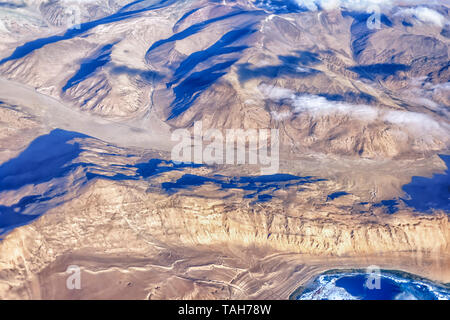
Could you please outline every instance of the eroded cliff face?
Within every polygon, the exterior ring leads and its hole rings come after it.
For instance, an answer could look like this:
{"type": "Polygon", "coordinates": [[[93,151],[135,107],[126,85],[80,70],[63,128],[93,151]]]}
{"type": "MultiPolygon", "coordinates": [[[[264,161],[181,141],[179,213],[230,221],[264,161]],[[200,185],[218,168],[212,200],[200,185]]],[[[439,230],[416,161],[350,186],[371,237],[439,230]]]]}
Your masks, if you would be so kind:
{"type": "MultiPolygon", "coordinates": [[[[314,270],[322,270],[324,265],[323,259],[330,259],[329,267],[340,265],[346,259],[356,265],[370,261],[398,263],[394,257],[404,254],[415,262],[418,257],[427,257],[431,264],[441,266],[441,273],[435,273],[435,279],[448,282],[445,265],[448,261],[450,233],[448,215],[443,213],[430,215],[413,213],[409,210],[404,210],[392,215],[382,212],[371,211],[356,213],[350,204],[342,203],[319,204],[312,201],[321,195],[319,186],[311,186],[302,192],[282,191],[282,197],[266,203],[251,204],[237,191],[221,192],[210,185],[170,196],[153,191],[148,192],[146,184],[133,182],[123,183],[100,180],[89,185],[79,197],[51,210],[31,225],[14,230],[0,244],[0,254],[2,298],[36,298],[45,293],[42,288],[54,285],[56,291],[65,296],[64,281],[65,269],[75,260],[80,259],[82,265],[86,263],[80,256],[89,256],[86,269],[93,272],[91,281],[95,281],[96,266],[114,270],[119,273],[130,272],[139,280],[139,270],[130,270],[122,264],[144,263],[141,269],[154,274],[167,263],[164,273],[174,276],[179,272],[172,264],[179,260],[186,264],[185,268],[193,273],[196,259],[214,259],[204,263],[212,268],[208,282],[216,281],[218,286],[227,287],[217,266],[224,263],[229,268],[249,269],[260,267],[259,262],[276,253],[294,254],[298,257],[311,256],[297,262],[300,266],[307,261],[322,260],[316,265],[308,266],[314,270]],[[184,255],[200,248],[206,248],[204,252],[193,254],[192,261],[185,261],[184,255]],[[147,265],[162,254],[166,255],[160,262],[160,267],[147,265]],[[102,260],[108,257],[116,262],[107,268],[102,260]]],[[[153,290],[142,288],[134,293],[141,298],[153,290]]],[[[91,297],[105,279],[98,277],[97,287],[91,284],[91,297]]],[[[201,285],[201,278],[186,280],[189,285],[201,285]]],[[[180,288],[179,297],[189,297],[190,289],[185,292],[180,288]]],[[[417,263],[407,266],[400,263],[397,268],[415,268],[417,263]]],[[[121,290],[119,286],[107,294],[113,296],[121,290]]],[[[247,290],[244,285],[241,289],[244,295],[247,290]]],[[[265,292],[258,289],[258,294],[270,294],[265,292]]],[[[279,263],[286,262],[281,256],[279,263]]],[[[237,297],[238,293],[234,292],[232,296],[237,297]]],[[[206,293],[201,289],[198,294],[206,293]]]]}
{"type": "MultiPolygon", "coordinates": [[[[64,28],[67,10],[65,1],[26,1],[0,8],[9,17],[0,28],[0,118],[0,288],[0,298],[287,298],[296,288],[316,274],[330,268],[364,268],[370,265],[407,271],[445,282],[450,282],[448,175],[450,137],[449,104],[448,26],[419,21],[417,17],[400,15],[406,7],[387,8],[379,30],[367,29],[366,17],[347,7],[313,11],[277,7],[280,3],[247,1],[114,1],[92,0],[80,5],[81,28],[64,28]],[[171,134],[177,128],[192,130],[196,121],[202,121],[203,129],[278,129],[280,134],[280,175],[262,176],[259,166],[211,166],[200,164],[178,164],[170,160],[171,134]],[[82,290],[69,290],[66,284],[70,264],[82,269],[82,290]]],[[[446,21],[447,5],[434,5],[432,9],[446,21]]]]}
{"type": "MultiPolygon", "coordinates": [[[[280,250],[299,253],[333,255],[352,255],[399,251],[419,251],[448,252],[449,231],[448,216],[442,213],[430,215],[418,215],[406,210],[392,215],[380,212],[354,212],[351,206],[316,204],[314,200],[321,197],[318,186],[296,194],[289,194],[289,190],[282,190],[286,199],[275,199],[268,203],[253,203],[240,199],[229,199],[232,195],[217,190],[212,186],[193,191],[194,195],[172,195],[147,193],[128,187],[101,185],[105,183],[98,183],[86,199],[82,197],[75,201],[83,203],[84,211],[87,217],[95,217],[99,210],[104,218],[117,216],[125,220],[143,237],[155,238],[168,243],[179,243],[183,245],[210,245],[229,242],[244,245],[268,246],[280,250]]],[[[79,210],[69,205],[64,211],[75,212],[79,210]]]]}
{"type": "MultiPolygon", "coordinates": [[[[261,177],[258,167],[248,165],[224,167],[176,164],[168,160],[166,152],[120,147],[83,134],[58,129],[50,131],[41,123],[41,116],[30,114],[30,109],[15,105],[1,104],[3,114],[9,121],[2,141],[6,145],[11,137],[21,137],[14,148],[8,147],[0,167],[2,228],[3,239],[0,243],[0,297],[5,298],[274,298],[285,299],[302,283],[328,268],[364,268],[373,264],[388,268],[405,270],[445,282],[449,281],[449,215],[432,200],[430,212],[420,213],[409,206],[402,189],[414,175],[431,177],[435,173],[444,177],[445,164],[439,156],[418,160],[387,160],[381,161],[313,156],[286,157],[282,152],[279,175],[261,177]],[[84,280],[82,290],[67,290],[67,268],[71,265],[80,266],[84,280]],[[397,199],[395,213],[383,200],[397,199]]],[[[437,194],[442,185],[436,184],[433,193],[437,194]]]]}

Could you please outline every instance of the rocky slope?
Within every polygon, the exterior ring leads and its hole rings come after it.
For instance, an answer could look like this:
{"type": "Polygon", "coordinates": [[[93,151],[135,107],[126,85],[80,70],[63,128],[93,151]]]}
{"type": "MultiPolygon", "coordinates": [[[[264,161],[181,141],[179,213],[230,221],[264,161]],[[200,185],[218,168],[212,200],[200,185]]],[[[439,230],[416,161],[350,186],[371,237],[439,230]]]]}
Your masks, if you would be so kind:
{"type": "MultiPolygon", "coordinates": [[[[434,209],[432,213],[414,212],[406,200],[397,204],[398,210],[393,215],[389,210],[389,205],[378,201],[397,191],[395,179],[408,179],[409,172],[396,171],[396,175],[365,181],[359,170],[367,170],[368,165],[353,163],[352,174],[338,171],[341,176],[321,171],[323,178],[290,174],[262,177],[255,174],[255,168],[242,166],[240,176],[233,175],[236,169],[174,164],[156,157],[166,157],[164,153],[119,148],[81,134],[59,130],[54,130],[35,139],[24,151],[1,166],[2,196],[0,206],[2,217],[3,239],[0,244],[0,290],[2,298],[226,298],[287,298],[297,286],[327,268],[376,265],[411,271],[439,281],[448,282],[449,238],[450,234],[448,215],[445,210],[434,209]],[[69,265],[78,265],[83,271],[83,290],[67,291],[65,272],[69,265]],[[27,159],[26,155],[34,156],[33,160],[28,159],[28,169],[18,171],[13,164],[27,159]],[[48,148],[50,142],[55,151],[38,156],[40,148],[48,148]],[[46,175],[35,172],[36,165],[41,169],[46,175]],[[34,220],[30,225],[10,230],[34,220]],[[371,194],[379,186],[382,190],[371,194]],[[61,163],[63,153],[66,163],[61,163]]],[[[298,170],[291,166],[289,172],[294,173],[298,170]]],[[[396,165],[383,163],[383,168],[396,165]]],[[[403,165],[396,170],[405,170],[403,165]]]]}
{"type": "MultiPolygon", "coordinates": [[[[444,4],[427,7],[406,5],[382,9],[379,28],[369,28],[367,21],[370,15],[347,7],[310,11],[278,8],[276,4],[266,7],[257,2],[240,1],[227,3],[200,1],[176,2],[135,1],[110,14],[92,11],[88,22],[58,35],[18,44],[10,44],[0,64],[0,70],[4,76],[24,83],[84,110],[117,120],[138,119],[154,114],[160,119],[175,127],[190,127],[195,120],[203,120],[205,128],[280,128],[287,150],[373,158],[417,157],[426,153],[431,154],[448,149],[448,108],[449,102],[448,43],[447,31],[448,7],[444,4]],[[418,14],[411,14],[412,9],[435,15],[437,20],[427,20],[418,14]]],[[[41,10],[57,10],[58,4],[41,4],[41,10]]],[[[119,4],[111,4],[109,8],[116,8],[119,4]]]]}
{"type": "Polygon", "coordinates": [[[92,298],[96,297],[147,298],[247,298],[253,295],[272,299],[287,298],[297,285],[327,267],[369,265],[373,264],[412,271],[446,283],[449,279],[448,266],[449,221],[447,214],[425,215],[412,215],[407,211],[392,215],[368,213],[357,215],[345,211],[346,206],[328,205],[319,208],[297,201],[283,207],[283,213],[275,203],[250,207],[235,199],[227,201],[217,197],[191,196],[168,196],[145,192],[146,184],[118,184],[114,182],[101,181],[90,185],[80,197],[49,212],[32,225],[15,230],[2,241],[0,254],[2,298],[92,298]],[[74,292],[65,288],[65,269],[73,263],[83,269],[83,290],[74,292]],[[285,253],[278,257],[275,264],[270,255],[285,253]],[[277,272],[282,273],[281,279],[277,280],[277,272]]]}
{"type": "Polygon", "coordinates": [[[179,298],[283,299],[316,274],[332,268],[363,268],[372,265],[411,272],[442,282],[450,282],[449,173],[449,140],[448,3],[418,4],[399,0],[395,6],[381,6],[380,28],[369,28],[367,8],[357,8],[343,0],[339,6],[326,6],[324,1],[293,2],[265,1],[80,1],[80,26],[64,26],[72,1],[17,1],[0,5],[3,26],[0,30],[0,298],[125,298],[156,299],[179,298]],[[179,163],[171,161],[171,130],[178,128],[192,129],[194,121],[203,120],[203,129],[254,128],[275,128],[280,130],[280,173],[262,176],[258,166],[179,163]],[[81,267],[82,290],[68,290],[66,269],[72,265],[81,267]]]}

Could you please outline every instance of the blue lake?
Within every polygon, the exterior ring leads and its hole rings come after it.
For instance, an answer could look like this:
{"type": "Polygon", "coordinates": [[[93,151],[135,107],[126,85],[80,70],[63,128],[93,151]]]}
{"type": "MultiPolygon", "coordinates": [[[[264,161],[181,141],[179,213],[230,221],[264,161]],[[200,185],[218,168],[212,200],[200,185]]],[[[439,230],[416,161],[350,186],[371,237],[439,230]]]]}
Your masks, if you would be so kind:
{"type": "Polygon", "coordinates": [[[299,292],[290,297],[297,300],[448,300],[450,297],[450,287],[447,285],[438,284],[403,272],[389,271],[382,270],[379,276],[361,271],[341,272],[329,272],[318,276],[310,283],[299,292]]]}

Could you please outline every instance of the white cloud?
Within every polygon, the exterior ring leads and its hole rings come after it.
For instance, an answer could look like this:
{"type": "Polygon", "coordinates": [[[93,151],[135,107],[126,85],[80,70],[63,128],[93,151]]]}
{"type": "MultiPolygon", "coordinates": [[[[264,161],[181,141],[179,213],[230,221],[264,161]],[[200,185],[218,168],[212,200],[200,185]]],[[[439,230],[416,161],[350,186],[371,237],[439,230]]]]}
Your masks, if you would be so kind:
{"type": "Polygon", "coordinates": [[[61,0],[58,2],[66,4],[71,4],[75,3],[82,4],[87,3],[98,2],[98,0],[61,0]]]}
{"type": "Polygon", "coordinates": [[[437,26],[442,27],[447,23],[446,19],[443,15],[436,11],[425,7],[420,6],[415,8],[405,8],[401,9],[393,15],[405,17],[412,17],[424,23],[433,24],[437,26]]]}
{"type": "Polygon", "coordinates": [[[333,10],[341,6],[341,0],[332,0],[326,1],[322,0],[321,2],[320,0],[320,6],[325,10],[333,10]]]}
{"type": "MultiPolygon", "coordinates": [[[[294,0],[294,2],[303,7],[307,8],[308,10],[315,11],[319,10],[319,7],[325,10],[332,10],[338,8],[342,8],[359,11],[366,11],[370,8],[374,6],[378,6],[382,9],[390,9],[397,5],[413,5],[426,4],[430,5],[432,4],[441,5],[446,1],[432,0],[360,0],[294,0]]],[[[422,16],[420,18],[428,21],[431,19],[436,19],[436,17],[432,12],[422,11],[418,13],[422,16]]]]}
{"type": "Polygon", "coordinates": [[[308,8],[308,10],[315,11],[319,10],[318,9],[317,4],[321,1],[313,0],[295,0],[296,3],[300,6],[302,6],[308,8]]]}
{"type": "Polygon", "coordinates": [[[389,110],[382,115],[382,119],[393,124],[403,127],[412,128],[423,130],[421,134],[434,130],[440,130],[441,128],[438,122],[437,122],[430,117],[424,114],[413,112],[409,112],[393,110],[389,110]]]}
{"type": "Polygon", "coordinates": [[[303,73],[312,73],[313,71],[312,69],[308,68],[306,68],[298,66],[297,68],[296,66],[296,71],[303,73]]]}
{"type": "Polygon", "coordinates": [[[293,99],[295,98],[295,94],[292,90],[279,87],[265,85],[263,84],[258,87],[265,97],[267,97],[272,100],[279,101],[285,99],[293,99]]]}
{"type": "Polygon", "coordinates": [[[450,91],[450,82],[445,82],[447,83],[441,83],[434,85],[431,87],[433,91],[450,91]]]}
{"type": "Polygon", "coordinates": [[[323,97],[308,94],[306,95],[297,96],[292,102],[292,106],[294,107],[294,113],[298,113],[307,112],[314,116],[324,116],[332,114],[340,114],[363,120],[370,121],[375,120],[378,115],[377,110],[373,107],[365,105],[353,105],[342,102],[336,102],[330,101],[323,97]]]}
{"type": "Polygon", "coordinates": [[[390,7],[394,4],[395,0],[293,0],[300,6],[305,7],[312,11],[318,10],[318,7],[322,8],[325,10],[331,10],[335,9],[339,7],[344,8],[356,10],[361,10],[365,11],[369,6],[377,5],[386,7],[386,6],[390,7]]]}
{"type": "Polygon", "coordinates": [[[284,111],[279,112],[277,111],[271,111],[271,115],[274,120],[277,121],[283,121],[290,118],[292,115],[292,113],[290,111],[286,110],[284,111]]]}
{"type": "Polygon", "coordinates": [[[277,121],[283,121],[288,119],[297,114],[306,113],[313,117],[321,117],[335,115],[339,115],[348,117],[368,123],[378,121],[382,121],[390,123],[411,134],[416,137],[423,137],[440,136],[449,138],[449,125],[439,123],[430,116],[421,113],[388,109],[361,104],[351,104],[344,102],[332,101],[320,96],[308,94],[299,94],[289,89],[264,85],[258,87],[264,98],[278,102],[282,101],[291,107],[290,111],[285,110],[280,112],[275,110],[271,112],[272,118],[277,121]]]}
{"type": "MultiPolygon", "coordinates": [[[[266,98],[278,102],[284,100],[292,107],[291,114],[297,114],[306,112],[313,116],[324,116],[332,114],[341,114],[368,121],[372,121],[376,119],[378,115],[377,109],[371,106],[365,105],[354,105],[343,102],[330,101],[323,97],[309,94],[297,95],[293,90],[265,85],[260,85],[259,89],[266,98]]],[[[276,120],[282,119],[283,121],[287,117],[281,117],[276,113],[272,113],[276,115],[276,120]]]]}

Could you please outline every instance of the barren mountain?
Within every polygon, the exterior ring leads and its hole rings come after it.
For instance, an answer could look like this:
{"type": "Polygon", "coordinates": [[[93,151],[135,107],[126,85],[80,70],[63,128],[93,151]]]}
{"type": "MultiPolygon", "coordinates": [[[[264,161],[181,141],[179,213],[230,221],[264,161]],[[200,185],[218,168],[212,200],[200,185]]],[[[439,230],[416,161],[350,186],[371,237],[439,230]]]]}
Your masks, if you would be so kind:
{"type": "Polygon", "coordinates": [[[0,236],[0,298],[288,298],[298,287],[329,268],[362,268],[372,265],[414,273],[439,282],[450,282],[449,169],[450,125],[449,2],[381,1],[374,12],[371,1],[332,1],[261,1],[165,0],[111,1],[27,0],[0,2],[0,236]],[[228,129],[279,129],[280,141],[280,166],[277,174],[261,175],[258,165],[210,165],[203,163],[179,163],[171,159],[171,133],[178,128],[193,131],[196,121],[202,121],[203,130],[216,129],[224,134],[228,129]],[[83,290],[67,291],[65,271],[70,264],[82,267],[83,290]]]}

